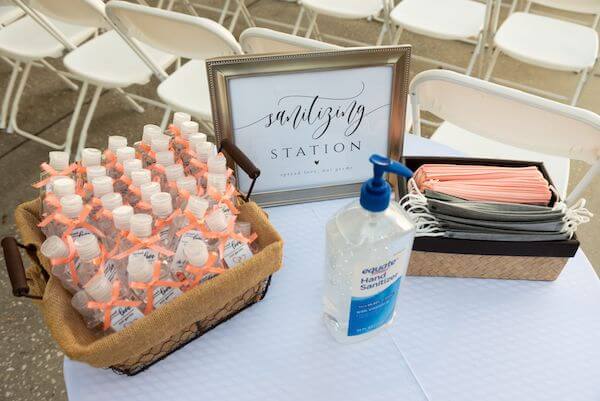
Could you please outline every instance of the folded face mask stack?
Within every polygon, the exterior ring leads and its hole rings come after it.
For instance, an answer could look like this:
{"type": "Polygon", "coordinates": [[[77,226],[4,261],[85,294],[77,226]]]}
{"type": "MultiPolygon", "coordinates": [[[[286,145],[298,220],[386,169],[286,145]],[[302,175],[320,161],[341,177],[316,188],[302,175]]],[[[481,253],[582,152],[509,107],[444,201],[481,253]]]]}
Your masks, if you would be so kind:
{"type": "Polygon", "coordinates": [[[418,169],[408,184],[408,194],[400,200],[401,204],[417,224],[417,236],[426,236],[476,240],[509,241],[544,241],[563,240],[571,238],[578,225],[589,221],[592,215],[585,207],[585,200],[581,200],[571,207],[560,201],[548,207],[554,191],[537,167],[507,167],[437,164],[425,164],[418,169]]]}

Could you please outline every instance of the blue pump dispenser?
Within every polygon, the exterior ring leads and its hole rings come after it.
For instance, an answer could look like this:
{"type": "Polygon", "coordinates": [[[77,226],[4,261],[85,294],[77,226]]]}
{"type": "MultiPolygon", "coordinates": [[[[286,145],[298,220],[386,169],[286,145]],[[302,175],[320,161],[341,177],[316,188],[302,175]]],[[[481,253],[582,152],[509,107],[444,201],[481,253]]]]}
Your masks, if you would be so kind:
{"type": "Polygon", "coordinates": [[[368,160],[373,164],[373,178],[366,181],[361,187],[360,204],[364,209],[374,212],[380,212],[386,210],[389,206],[391,194],[391,186],[383,177],[386,172],[409,178],[413,175],[412,171],[402,164],[380,155],[374,154],[368,160]]]}

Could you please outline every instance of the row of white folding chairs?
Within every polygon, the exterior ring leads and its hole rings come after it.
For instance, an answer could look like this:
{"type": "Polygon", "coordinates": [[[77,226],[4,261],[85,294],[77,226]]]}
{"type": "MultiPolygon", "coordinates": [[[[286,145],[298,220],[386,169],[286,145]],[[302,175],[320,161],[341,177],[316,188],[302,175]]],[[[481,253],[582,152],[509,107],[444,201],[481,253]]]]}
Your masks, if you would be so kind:
{"type": "MultiPolygon", "coordinates": [[[[12,75],[3,101],[2,116],[7,115],[11,96],[12,106],[7,130],[57,149],[70,151],[77,123],[89,86],[96,87],[81,129],[77,149],[78,155],[85,145],[89,128],[103,89],[117,89],[137,111],[143,111],[135,99],[166,107],[162,123],[165,127],[171,110],[187,111],[208,127],[212,119],[207,79],[203,60],[211,57],[243,53],[242,48],[230,32],[216,22],[208,19],[125,2],[113,1],[107,7],[101,0],[73,0],[66,3],[53,0],[28,0],[27,4],[15,0],[29,15],[0,30],[0,54],[14,60],[12,75]],[[55,144],[19,128],[17,122],[19,105],[31,68],[36,62],[59,57],[66,51],[63,63],[72,77],[83,82],[64,143],[55,144]],[[146,84],[153,74],[161,81],[157,89],[157,94],[162,103],[125,93],[123,89],[135,84],[146,84]],[[179,57],[191,60],[169,75],[165,70],[179,57]],[[16,94],[12,94],[19,72],[21,76],[16,94]],[[98,29],[107,29],[99,34],[98,29]]],[[[258,51],[258,45],[264,50],[267,42],[270,51],[336,48],[336,46],[273,31],[257,28],[244,33],[240,40],[247,47],[246,51],[258,51]]]]}
{"type": "MultiPolygon", "coordinates": [[[[304,36],[321,38],[317,20],[319,15],[350,20],[370,18],[380,14],[384,21],[376,44],[390,43],[399,44],[402,32],[407,31],[441,40],[465,41],[475,43],[475,48],[466,68],[457,68],[468,75],[472,74],[477,60],[486,44],[486,33],[491,30],[494,34],[493,39],[493,53],[484,75],[485,80],[491,79],[498,57],[503,54],[524,63],[553,70],[577,72],[579,78],[573,96],[567,97],[513,83],[513,85],[545,96],[566,99],[573,105],[577,103],[586,82],[595,67],[599,53],[597,28],[600,17],[600,0],[526,0],[524,12],[514,12],[519,0],[514,0],[508,5],[510,15],[497,30],[501,6],[501,0],[485,0],[486,5],[474,0],[402,0],[396,5],[394,0],[301,0],[301,7],[293,33],[299,33],[303,18],[307,14],[309,21],[304,36]],[[594,16],[590,26],[532,13],[532,5],[547,7],[559,10],[594,16]]],[[[452,68],[456,67],[437,61],[452,68]]]]}

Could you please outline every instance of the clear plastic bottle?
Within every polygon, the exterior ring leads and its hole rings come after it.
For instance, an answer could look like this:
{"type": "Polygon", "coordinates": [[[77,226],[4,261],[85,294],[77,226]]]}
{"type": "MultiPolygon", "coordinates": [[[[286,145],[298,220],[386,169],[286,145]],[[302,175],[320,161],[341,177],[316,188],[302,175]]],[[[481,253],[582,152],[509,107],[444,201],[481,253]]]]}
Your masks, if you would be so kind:
{"type": "Polygon", "coordinates": [[[374,166],[374,177],[363,184],[360,200],[353,202],[341,210],[327,223],[326,230],[327,265],[324,298],[324,322],[334,338],[340,342],[355,342],[374,336],[392,321],[395,311],[396,300],[400,283],[406,273],[415,233],[415,226],[404,210],[395,203],[390,204],[391,190],[390,186],[383,178],[385,171],[409,177],[413,174],[406,167],[381,156],[374,155],[369,159],[374,166]]]}
{"type": "MultiPolygon", "coordinates": [[[[182,230],[178,232],[176,237],[178,241],[175,247],[176,251],[172,262],[170,266],[170,271],[173,277],[181,281],[185,280],[187,276],[185,269],[187,258],[184,252],[184,248],[187,243],[197,240],[207,241],[199,228],[194,225],[186,218],[185,222],[186,226],[182,230]]],[[[209,205],[208,201],[206,199],[195,196],[190,196],[186,209],[186,211],[192,214],[196,221],[201,222],[204,218],[209,205]]]]}
{"type": "Polygon", "coordinates": [[[152,140],[163,135],[160,127],[156,125],[152,124],[147,124],[143,126],[142,141],[134,143],[134,147],[139,155],[144,167],[145,168],[154,163],[154,159],[151,154],[151,150],[152,140]]]}
{"type": "Polygon", "coordinates": [[[119,262],[113,259],[103,260],[100,245],[97,238],[93,235],[89,235],[75,239],[74,244],[81,263],[80,269],[78,270],[80,283],[84,285],[102,268],[105,276],[109,281],[114,282],[117,280],[126,283],[126,277],[123,270],[119,268],[119,262]]]}
{"type": "MultiPolygon", "coordinates": [[[[209,263],[210,256],[205,242],[201,240],[192,240],[185,244],[184,248],[184,252],[189,264],[192,268],[191,272],[186,270],[186,272],[191,282],[191,287],[202,283],[227,270],[216,264],[209,263]]],[[[215,256],[212,256],[213,260],[217,260],[215,256]]]]}
{"type": "Polygon", "coordinates": [[[132,147],[125,146],[127,147],[122,147],[117,149],[116,154],[116,163],[107,169],[107,175],[114,179],[117,179],[122,176],[124,172],[123,169],[123,163],[127,160],[135,159],[135,149],[132,147]]]}
{"type": "Polygon", "coordinates": [[[162,189],[166,192],[170,193],[174,199],[178,194],[177,187],[177,180],[181,178],[185,177],[183,165],[179,164],[174,164],[165,168],[166,186],[162,189]]]}
{"type": "Polygon", "coordinates": [[[175,199],[175,208],[183,210],[186,208],[188,201],[190,197],[198,195],[198,187],[196,178],[193,176],[185,176],[178,179],[176,184],[177,188],[177,195],[175,199]]]}
{"type": "Polygon", "coordinates": [[[168,247],[172,244],[175,234],[178,229],[173,213],[174,209],[173,208],[172,198],[170,194],[166,192],[161,192],[151,196],[152,211],[154,218],[155,230],[155,234],[159,234],[162,244],[168,247]]]}
{"type": "MultiPolygon", "coordinates": [[[[127,306],[118,306],[112,307],[110,315],[110,325],[108,329],[115,331],[119,331],[125,328],[131,324],[136,320],[144,316],[140,308],[141,304],[139,307],[127,306]]],[[[103,274],[99,274],[87,283],[84,289],[91,299],[97,302],[106,303],[112,300],[113,284],[103,274]]],[[[123,283],[119,286],[121,290],[119,299],[130,301],[138,301],[123,283]]],[[[88,308],[94,311],[99,309],[88,308]]]]}
{"type": "MultiPolygon", "coordinates": [[[[152,309],[157,308],[170,302],[182,294],[179,288],[171,286],[154,286],[152,293],[152,306],[149,308],[148,288],[142,287],[152,281],[155,267],[156,265],[150,264],[146,258],[142,255],[136,254],[129,255],[127,269],[129,284],[133,292],[146,306],[145,313],[149,313],[152,309]]],[[[173,281],[168,271],[167,271],[161,263],[160,270],[159,280],[168,283],[173,281]]]]}
{"type": "Polygon", "coordinates": [[[219,238],[210,244],[214,247],[223,249],[219,253],[224,263],[228,268],[232,268],[241,263],[251,258],[253,253],[248,243],[241,238],[234,238],[231,232],[227,232],[230,220],[220,209],[216,209],[206,217],[205,221],[208,227],[211,232],[219,234],[219,238]]]}
{"type": "Polygon", "coordinates": [[[161,192],[161,188],[159,182],[150,182],[140,186],[141,201],[137,202],[135,206],[136,213],[151,213],[152,209],[151,204],[151,199],[152,195],[156,194],[161,192]]]}
{"type": "MultiPolygon", "coordinates": [[[[60,199],[65,196],[75,194],[76,190],[76,184],[73,179],[65,177],[59,177],[52,183],[52,191],[45,194],[42,204],[42,216],[47,217],[61,208],[60,203],[60,199]]],[[[43,233],[49,236],[52,231],[53,233],[56,227],[55,222],[50,222],[49,224],[42,228],[43,233]]]]}
{"type": "Polygon", "coordinates": [[[131,174],[131,178],[132,182],[128,189],[126,197],[127,202],[134,207],[141,199],[141,186],[151,182],[151,171],[146,169],[140,169],[142,170],[133,171],[131,174]]]}
{"type": "MultiPolygon", "coordinates": [[[[69,153],[62,151],[51,151],[47,154],[49,155],[49,161],[48,163],[50,167],[60,174],[62,172],[66,170],[69,166],[69,153]]],[[[47,192],[53,192],[53,181],[66,176],[61,175],[56,175],[48,180],[46,184],[40,188],[41,193],[47,192]]],[[[43,180],[49,178],[50,174],[46,171],[42,171],[40,175],[40,179],[43,180]]],[[[75,175],[70,175],[66,178],[71,178],[75,175]]]]}
{"type": "Polygon", "coordinates": [[[77,292],[80,289],[71,276],[71,272],[70,263],[73,267],[77,272],[80,264],[79,259],[75,254],[70,259],[69,255],[70,253],[67,245],[59,236],[50,236],[40,245],[40,252],[46,257],[52,261],[52,274],[60,280],[64,288],[73,294],[77,292]],[[55,264],[54,261],[58,261],[60,262],[55,264]]]}

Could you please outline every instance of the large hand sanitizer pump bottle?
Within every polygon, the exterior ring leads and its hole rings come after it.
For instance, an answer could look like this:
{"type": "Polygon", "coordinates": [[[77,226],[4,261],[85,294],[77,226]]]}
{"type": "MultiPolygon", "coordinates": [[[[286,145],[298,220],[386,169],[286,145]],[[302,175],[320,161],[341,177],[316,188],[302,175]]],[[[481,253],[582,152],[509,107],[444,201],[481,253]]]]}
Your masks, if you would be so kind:
{"type": "Polygon", "coordinates": [[[374,176],[363,184],[359,201],[353,202],[341,210],[327,223],[326,230],[327,250],[325,291],[324,296],[324,319],[326,325],[337,341],[344,342],[353,342],[372,337],[393,320],[399,286],[406,273],[415,234],[415,226],[404,210],[395,202],[390,203],[392,189],[383,176],[387,172],[410,178],[413,173],[404,165],[375,154],[369,158],[374,167],[374,176]]]}

